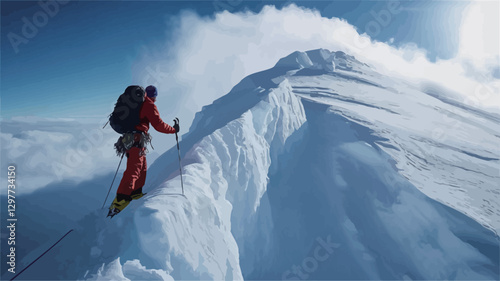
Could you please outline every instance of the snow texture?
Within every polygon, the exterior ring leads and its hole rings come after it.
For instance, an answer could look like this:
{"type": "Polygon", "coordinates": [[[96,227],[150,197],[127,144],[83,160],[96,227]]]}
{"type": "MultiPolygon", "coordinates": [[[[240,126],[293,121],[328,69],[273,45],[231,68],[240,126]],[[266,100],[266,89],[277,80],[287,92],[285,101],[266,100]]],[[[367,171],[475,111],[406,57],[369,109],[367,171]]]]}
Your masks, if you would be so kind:
{"type": "MultiPolygon", "coordinates": [[[[104,218],[106,211],[87,208],[76,223],[63,217],[64,224],[41,230],[45,238],[55,229],[75,225],[75,231],[34,266],[21,275],[20,279],[134,280],[193,280],[355,279],[414,280],[430,279],[489,280],[499,278],[499,243],[497,234],[500,229],[499,166],[499,116],[481,111],[431,89],[423,90],[375,72],[367,65],[344,53],[321,50],[296,52],[282,59],[272,68],[245,78],[225,96],[204,107],[181,142],[185,198],[179,195],[181,187],[176,148],[167,151],[149,168],[144,198],[133,202],[121,213],[111,220],[104,218]]],[[[25,264],[45,247],[44,240],[40,238],[31,244],[40,246],[19,264],[25,264]]],[[[38,217],[48,216],[49,210],[41,208],[38,217]]]]}

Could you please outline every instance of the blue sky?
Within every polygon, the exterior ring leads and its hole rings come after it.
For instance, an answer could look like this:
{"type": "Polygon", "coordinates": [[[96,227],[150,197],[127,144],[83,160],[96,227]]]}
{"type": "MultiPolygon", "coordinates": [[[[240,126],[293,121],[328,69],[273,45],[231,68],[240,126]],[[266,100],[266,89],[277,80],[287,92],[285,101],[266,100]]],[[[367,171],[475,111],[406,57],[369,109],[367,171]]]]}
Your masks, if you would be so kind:
{"type": "MultiPolygon", "coordinates": [[[[1,56],[1,119],[17,116],[65,117],[97,116],[109,111],[117,97],[126,86],[134,82],[133,69],[144,55],[145,50],[163,46],[171,39],[177,23],[174,19],[184,10],[190,10],[201,16],[211,17],[223,8],[233,12],[250,10],[258,13],[264,5],[273,4],[279,8],[292,2],[277,1],[219,1],[89,1],[70,1],[65,4],[58,4],[60,10],[52,17],[47,17],[46,25],[42,23],[32,38],[27,38],[26,44],[19,44],[17,53],[12,43],[12,34],[23,36],[24,17],[33,23],[33,16],[44,12],[37,2],[1,2],[2,51],[1,56]]],[[[387,9],[388,1],[298,1],[296,5],[319,10],[322,16],[343,18],[358,29],[360,33],[367,32],[375,40],[387,42],[393,37],[392,45],[398,46],[402,44],[413,43],[426,50],[429,59],[453,57],[457,51],[460,12],[465,6],[465,2],[449,1],[428,2],[420,1],[404,1],[400,3],[401,13],[392,16],[388,25],[375,32],[366,29],[370,22],[376,22],[376,15],[387,9]]]]}

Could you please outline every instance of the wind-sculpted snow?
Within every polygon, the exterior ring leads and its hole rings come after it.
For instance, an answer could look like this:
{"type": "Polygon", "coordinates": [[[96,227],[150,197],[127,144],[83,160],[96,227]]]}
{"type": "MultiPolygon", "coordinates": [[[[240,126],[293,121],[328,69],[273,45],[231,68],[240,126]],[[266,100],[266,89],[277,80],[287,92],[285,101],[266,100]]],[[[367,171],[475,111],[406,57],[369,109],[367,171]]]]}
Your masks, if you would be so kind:
{"type": "MultiPolygon", "coordinates": [[[[193,147],[183,156],[188,202],[180,198],[159,195],[179,191],[179,180],[173,164],[155,177],[153,186],[159,185],[136,211],[137,215],[145,213],[137,223],[149,231],[139,231],[140,262],[148,268],[161,268],[177,279],[205,278],[212,279],[388,279],[498,279],[498,241],[496,236],[481,226],[476,220],[492,230],[498,225],[494,214],[488,215],[488,208],[468,202],[475,196],[486,200],[488,191],[494,192],[498,177],[495,173],[498,163],[493,133],[498,125],[470,111],[454,107],[404,84],[379,75],[350,56],[318,50],[293,54],[279,62],[276,67],[245,79],[227,96],[204,108],[183,143],[193,147]],[[435,130],[442,130],[445,137],[434,139],[435,130]],[[328,67],[340,63],[343,58],[344,69],[328,67]],[[266,86],[278,83],[274,89],[260,86],[259,81],[266,86]],[[476,221],[446,206],[465,212],[476,221]],[[459,126],[450,126],[449,122],[461,122],[459,126]],[[315,253],[324,253],[320,261],[315,253]],[[428,198],[421,191],[444,204],[428,198]]],[[[498,208],[498,197],[489,203],[498,208]]]]}
{"type": "MultiPolygon", "coordinates": [[[[352,121],[366,126],[374,130],[374,134],[382,138],[377,144],[392,156],[396,167],[410,182],[429,196],[470,216],[488,228],[498,233],[500,229],[500,193],[498,189],[500,162],[500,154],[498,146],[499,137],[494,134],[500,130],[500,124],[494,121],[494,116],[485,119],[474,111],[452,106],[437,99],[409,87],[399,86],[385,89],[367,84],[344,82],[325,76],[317,77],[295,77],[290,79],[296,93],[306,99],[328,104],[336,113],[352,121]]],[[[392,81],[377,80],[377,84],[388,84],[392,81]]]]}
{"type": "MultiPolygon", "coordinates": [[[[48,277],[62,276],[67,279],[77,278],[95,280],[132,279],[139,274],[164,278],[193,279],[239,280],[243,278],[239,263],[239,250],[235,239],[242,239],[246,234],[246,225],[252,221],[268,183],[268,172],[272,159],[277,157],[287,138],[305,122],[305,113],[299,99],[293,93],[288,81],[283,81],[276,89],[255,91],[260,101],[250,105],[246,111],[240,106],[243,114],[207,135],[203,130],[194,133],[181,143],[181,147],[195,139],[199,140],[183,152],[184,182],[187,199],[180,196],[180,180],[177,163],[167,173],[163,168],[155,175],[150,172],[146,197],[137,202],[132,202],[126,210],[111,220],[104,218],[104,211],[91,214],[79,222],[75,234],[66,238],[65,244],[73,246],[53,250],[45,260],[62,260],[71,256],[79,256],[77,260],[66,265],[65,273],[54,271],[47,274],[48,277]],[[151,181],[160,183],[156,186],[151,186],[151,181]]],[[[26,278],[38,276],[37,271],[48,265],[42,262],[25,274],[26,278]]],[[[222,108],[215,113],[225,115],[222,108]]]]}
{"type": "Polygon", "coordinates": [[[323,49],[316,50],[305,52],[295,52],[284,58],[280,59],[274,68],[280,69],[295,70],[305,69],[322,70],[328,72],[335,72],[335,70],[343,70],[357,72],[365,65],[358,61],[353,57],[348,55],[341,51],[333,52],[323,49]]]}
{"type": "MultiPolygon", "coordinates": [[[[272,158],[277,158],[280,149],[270,151],[272,147],[282,147],[288,136],[297,130],[305,121],[305,113],[299,100],[292,92],[291,86],[286,81],[262,96],[262,100],[240,117],[204,137],[185,154],[183,163],[190,163],[184,167],[184,178],[187,200],[179,196],[171,195],[179,190],[180,180],[178,175],[149,192],[143,204],[128,209],[118,216],[118,220],[133,220],[133,224],[124,231],[137,237],[133,250],[147,268],[160,268],[176,279],[190,279],[239,280],[243,278],[239,263],[239,252],[235,239],[241,239],[245,236],[246,228],[257,210],[268,183],[268,172],[272,158]]],[[[110,245],[95,245],[101,249],[110,245]]],[[[123,252],[130,252],[130,248],[123,252]]]]}
{"type": "Polygon", "coordinates": [[[260,212],[258,216],[272,216],[271,243],[264,247],[254,246],[253,251],[266,253],[266,259],[257,261],[246,275],[247,279],[303,279],[320,280],[324,279],[389,280],[496,279],[498,275],[498,240],[492,233],[468,217],[425,196],[398,172],[391,157],[376,144],[383,140],[366,126],[352,121],[337,113],[328,105],[311,101],[303,101],[307,118],[306,127],[296,133],[285,146],[288,151],[294,151],[293,157],[283,154],[273,165],[279,166],[271,175],[266,195],[271,210],[260,212]]]}
{"type": "Polygon", "coordinates": [[[26,279],[52,278],[99,280],[203,280],[349,279],[420,280],[424,279],[499,280],[499,243],[497,234],[500,227],[499,162],[497,117],[448,99],[438,93],[419,90],[403,82],[382,76],[365,64],[346,53],[323,50],[296,52],[282,59],[272,68],[245,78],[229,93],[198,113],[189,132],[182,137],[181,148],[186,198],[179,196],[181,189],[176,147],[167,151],[149,168],[144,198],[134,202],[112,220],[104,219],[105,211],[94,211],[77,222],[75,231],[59,246],[22,275],[26,279]]]}

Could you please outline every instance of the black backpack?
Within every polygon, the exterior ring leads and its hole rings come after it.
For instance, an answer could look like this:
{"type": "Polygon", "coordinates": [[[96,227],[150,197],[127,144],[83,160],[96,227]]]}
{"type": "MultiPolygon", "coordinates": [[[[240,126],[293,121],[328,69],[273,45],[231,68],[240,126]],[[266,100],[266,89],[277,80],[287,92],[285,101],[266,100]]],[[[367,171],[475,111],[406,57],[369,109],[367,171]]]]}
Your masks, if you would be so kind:
{"type": "Polygon", "coordinates": [[[140,111],[145,98],[145,90],[141,86],[133,85],[126,88],[125,92],[119,97],[115,105],[114,110],[110,116],[109,121],[110,125],[117,133],[122,134],[136,130],[135,126],[139,125],[140,121],[140,111]]]}

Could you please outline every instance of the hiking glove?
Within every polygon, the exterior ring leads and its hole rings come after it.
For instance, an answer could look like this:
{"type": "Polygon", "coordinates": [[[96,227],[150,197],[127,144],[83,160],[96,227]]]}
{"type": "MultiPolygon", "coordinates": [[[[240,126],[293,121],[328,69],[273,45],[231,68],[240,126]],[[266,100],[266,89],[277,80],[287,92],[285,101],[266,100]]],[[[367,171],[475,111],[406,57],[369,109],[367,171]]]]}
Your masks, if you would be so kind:
{"type": "Polygon", "coordinates": [[[175,130],[177,134],[180,130],[179,124],[175,124],[173,127],[175,130]]]}

